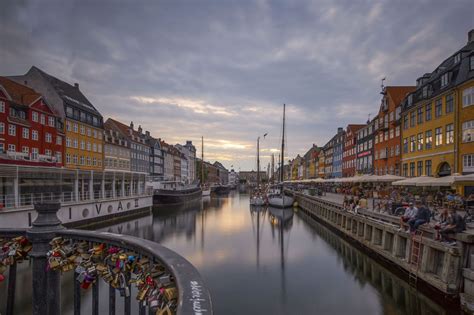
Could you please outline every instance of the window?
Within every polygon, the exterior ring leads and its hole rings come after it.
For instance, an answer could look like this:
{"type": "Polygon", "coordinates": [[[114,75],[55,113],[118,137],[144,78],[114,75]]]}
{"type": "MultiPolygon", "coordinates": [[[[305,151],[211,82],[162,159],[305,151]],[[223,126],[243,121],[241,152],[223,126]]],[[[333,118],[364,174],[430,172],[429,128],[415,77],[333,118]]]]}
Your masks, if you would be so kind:
{"type": "Polygon", "coordinates": [[[93,137],[96,138],[97,138],[97,131],[95,130],[93,130],[93,137]]]}
{"type": "Polygon", "coordinates": [[[449,72],[444,74],[443,74],[441,78],[441,87],[444,87],[448,85],[449,83],[449,77],[450,73],[449,72]]]}
{"type": "Polygon", "coordinates": [[[394,137],[394,129],[390,129],[389,133],[390,131],[390,139],[393,139],[394,137]]]}
{"type": "Polygon", "coordinates": [[[469,120],[471,121],[467,121],[462,124],[462,141],[465,142],[470,142],[474,141],[474,120],[469,120]]]}
{"type": "Polygon", "coordinates": [[[29,154],[29,147],[25,146],[23,146],[22,149],[22,153],[29,154]]]}
{"type": "Polygon", "coordinates": [[[442,127],[439,127],[435,129],[435,146],[439,146],[443,144],[442,131],[442,127]]]}
{"type": "Polygon", "coordinates": [[[47,143],[51,143],[52,141],[52,135],[50,133],[46,133],[45,138],[45,140],[47,143]]]}
{"type": "Polygon", "coordinates": [[[422,124],[423,122],[423,108],[421,105],[419,108],[418,106],[417,113],[417,124],[422,124]]]}
{"type": "Polygon", "coordinates": [[[456,63],[460,62],[461,58],[461,54],[459,53],[457,53],[454,57],[454,63],[456,63]]]}
{"type": "MultiPolygon", "coordinates": [[[[463,107],[468,107],[466,106],[474,105],[474,87],[469,87],[471,88],[464,89],[463,92],[463,107]]],[[[472,65],[472,56],[471,58],[471,67],[472,65]]]]}
{"type": "Polygon", "coordinates": [[[431,113],[432,105],[433,104],[429,103],[425,105],[425,121],[430,121],[431,119],[431,113]]]}
{"type": "Polygon", "coordinates": [[[425,175],[428,176],[432,176],[432,161],[430,160],[426,160],[425,163],[425,175]]]}
{"type": "Polygon", "coordinates": [[[429,130],[425,132],[425,146],[426,150],[431,149],[432,147],[432,132],[433,131],[429,130]]]}
{"type": "Polygon", "coordinates": [[[417,176],[422,176],[423,174],[423,161],[418,161],[417,164],[417,176]]]}
{"type": "Polygon", "coordinates": [[[66,140],[66,147],[71,147],[71,138],[67,137],[66,140]]]}
{"type": "Polygon", "coordinates": [[[45,117],[45,116],[46,115],[42,114],[40,116],[40,123],[43,125],[45,125],[45,119],[46,121],[45,117]]]}
{"type": "Polygon", "coordinates": [[[62,153],[57,151],[56,154],[55,153],[57,163],[62,163],[62,153]]]}
{"type": "Polygon", "coordinates": [[[400,155],[400,146],[398,143],[395,148],[395,154],[396,156],[400,155]]]}
{"type": "Polygon", "coordinates": [[[16,146],[13,144],[8,144],[8,151],[13,152],[17,151],[16,150],[16,146]]]}
{"type": "Polygon", "coordinates": [[[22,133],[23,138],[25,139],[29,139],[29,129],[27,128],[23,128],[22,133]]]}
{"type": "Polygon", "coordinates": [[[80,144],[80,148],[81,150],[85,150],[85,141],[81,140],[80,144]]]}
{"type": "Polygon", "coordinates": [[[89,128],[87,128],[87,136],[91,137],[91,129],[89,128]]]}
{"type": "Polygon", "coordinates": [[[102,153],[102,145],[100,144],[98,144],[98,152],[101,153],[102,153]]]}
{"type": "Polygon", "coordinates": [[[37,141],[38,139],[38,131],[34,130],[32,130],[32,140],[33,140],[37,141]]]}
{"type": "Polygon", "coordinates": [[[32,113],[32,118],[33,122],[38,122],[38,113],[34,111],[32,113]]]}
{"type": "Polygon", "coordinates": [[[423,147],[424,137],[423,133],[419,133],[417,136],[417,150],[419,151],[423,150],[423,147]]]}
{"type": "Polygon", "coordinates": [[[85,133],[85,127],[82,125],[80,125],[80,132],[83,136],[85,133]]]}
{"type": "Polygon", "coordinates": [[[76,133],[78,133],[78,124],[77,123],[73,123],[73,131],[76,133]]]}
{"type": "Polygon", "coordinates": [[[416,148],[416,140],[414,135],[410,137],[410,152],[415,152],[416,148]]]}
{"type": "Polygon", "coordinates": [[[50,127],[54,127],[55,125],[55,118],[51,116],[49,116],[48,119],[48,124],[50,127]]]}
{"type": "Polygon", "coordinates": [[[446,105],[446,112],[447,114],[453,112],[454,110],[454,99],[452,94],[448,95],[447,95],[445,99],[446,105]]]}
{"type": "Polygon", "coordinates": [[[87,165],[90,166],[91,164],[91,158],[89,157],[87,157],[86,162],[87,160],[87,165]]]}
{"type": "Polygon", "coordinates": [[[66,163],[69,164],[71,163],[71,155],[70,154],[66,154],[66,163]]]}
{"type": "Polygon", "coordinates": [[[36,160],[38,159],[39,151],[39,149],[37,148],[32,148],[32,150],[31,159],[36,160]]]}
{"type": "Polygon", "coordinates": [[[16,127],[15,125],[11,125],[10,123],[8,133],[11,136],[16,136],[16,127]]]}
{"type": "Polygon", "coordinates": [[[95,143],[93,143],[93,148],[92,146],[93,152],[97,152],[97,144],[95,143]]]}
{"type": "Polygon", "coordinates": [[[57,136],[56,140],[56,144],[58,145],[62,145],[62,137],[61,136],[57,136]]]}
{"type": "Polygon", "coordinates": [[[88,151],[91,151],[91,143],[89,142],[87,142],[87,146],[86,147],[88,151]]]}
{"type": "Polygon", "coordinates": [[[0,134],[4,134],[5,132],[5,124],[2,122],[0,122],[0,134]]]}
{"type": "Polygon", "coordinates": [[[395,130],[395,135],[396,137],[400,137],[400,126],[397,126],[395,130]]]}
{"type": "Polygon", "coordinates": [[[449,124],[447,125],[446,126],[446,144],[452,144],[454,141],[454,126],[453,124],[449,124]]]}
{"type": "Polygon", "coordinates": [[[441,99],[437,99],[435,102],[435,117],[437,118],[441,116],[442,114],[442,101],[441,99]]]}
{"type": "Polygon", "coordinates": [[[81,156],[80,159],[80,165],[85,165],[85,160],[84,156],[81,156]]]}
{"type": "Polygon", "coordinates": [[[414,110],[410,112],[410,127],[414,127],[415,125],[416,117],[416,113],[414,110]]]}
{"type": "Polygon", "coordinates": [[[408,127],[408,114],[405,114],[403,118],[403,125],[404,129],[408,129],[409,125],[408,127]]]}
{"type": "Polygon", "coordinates": [[[415,175],[415,162],[411,162],[410,165],[410,177],[414,177],[415,175]]]}
{"type": "Polygon", "coordinates": [[[384,134],[384,139],[385,141],[389,140],[389,136],[388,131],[385,131],[384,134]]]}
{"type": "Polygon", "coordinates": [[[78,147],[78,140],[77,139],[73,139],[73,147],[77,149],[78,147]]]}
{"type": "Polygon", "coordinates": [[[66,109],[66,113],[67,117],[73,118],[73,111],[72,107],[68,106],[66,109]]]}
{"type": "Polygon", "coordinates": [[[78,164],[78,159],[77,155],[73,155],[73,164],[78,164]]]}
{"type": "Polygon", "coordinates": [[[466,154],[468,155],[463,155],[463,172],[472,171],[474,171],[474,154],[466,154]]]}
{"type": "Polygon", "coordinates": [[[5,103],[4,101],[0,101],[0,113],[5,113],[5,109],[6,109],[5,103]]]}
{"type": "Polygon", "coordinates": [[[403,165],[403,175],[404,177],[408,177],[408,165],[409,164],[405,163],[403,165]]]}
{"type": "Polygon", "coordinates": [[[45,155],[50,156],[51,156],[52,153],[51,150],[47,149],[45,151],[45,155]]]}

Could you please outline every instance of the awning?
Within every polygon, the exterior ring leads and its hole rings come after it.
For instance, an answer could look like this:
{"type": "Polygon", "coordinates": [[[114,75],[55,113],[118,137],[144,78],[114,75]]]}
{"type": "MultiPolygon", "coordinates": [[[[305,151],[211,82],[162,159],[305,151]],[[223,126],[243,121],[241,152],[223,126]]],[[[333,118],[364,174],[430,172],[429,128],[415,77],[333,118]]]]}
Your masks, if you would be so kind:
{"type": "Polygon", "coordinates": [[[376,182],[392,182],[402,180],[406,179],[405,178],[405,177],[394,175],[387,174],[385,175],[377,176],[376,182]]]}
{"type": "Polygon", "coordinates": [[[454,182],[457,183],[468,183],[474,185],[474,174],[470,174],[466,175],[463,175],[455,176],[454,182]]]}
{"type": "Polygon", "coordinates": [[[415,177],[402,180],[393,182],[392,185],[397,186],[430,186],[429,184],[427,185],[425,184],[431,181],[432,181],[433,177],[423,176],[419,176],[421,177],[415,177]]]}

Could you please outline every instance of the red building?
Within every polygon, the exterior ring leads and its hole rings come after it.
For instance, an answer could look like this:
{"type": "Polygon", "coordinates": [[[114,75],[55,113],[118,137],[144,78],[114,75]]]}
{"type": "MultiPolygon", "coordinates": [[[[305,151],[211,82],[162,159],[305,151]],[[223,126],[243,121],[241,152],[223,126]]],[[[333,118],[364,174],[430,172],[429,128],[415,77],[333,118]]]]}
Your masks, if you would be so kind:
{"type": "Polygon", "coordinates": [[[378,115],[378,130],[375,134],[374,141],[374,175],[381,175],[390,174],[393,175],[400,175],[401,173],[401,116],[401,102],[406,95],[414,91],[417,88],[413,86],[388,86],[383,88],[381,94],[383,95],[378,115]]]}
{"type": "Polygon", "coordinates": [[[343,150],[342,173],[342,177],[350,177],[355,176],[356,172],[357,146],[356,148],[357,140],[357,131],[365,126],[365,124],[349,124],[346,128],[346,135],[343,150]]]}
{"type": "Polygon", "coordinates": [[[62,167],[64,152],[63,139],[64,139],[60,121],[57,116],[46,103],[43,97],[32,89],[28,87],[8,79],[4,77],[0,77],[0,164],[10,164],[40,166],[49,166],[62,167]]]}

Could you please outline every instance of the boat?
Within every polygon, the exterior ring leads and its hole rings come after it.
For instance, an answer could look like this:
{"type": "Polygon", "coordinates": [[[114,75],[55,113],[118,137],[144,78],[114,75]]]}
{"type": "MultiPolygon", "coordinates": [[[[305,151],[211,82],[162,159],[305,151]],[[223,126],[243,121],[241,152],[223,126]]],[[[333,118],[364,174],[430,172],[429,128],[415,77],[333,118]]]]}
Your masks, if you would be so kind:
{"type": "Polygon", "coordinates": [[[153,205],[181,204],[197,199],[202,197],[202,191],[199,185],[185,185],[184,183],[177,181],[162,181],[160,182],[152,182],[151,185],[153,188],[153,205]]]}
{"type": "Polygon", "coordinates": [[[218,195],[223,195],[228,194],[231,190],[231,186],[229,185],[216,185],[211,188],[214,193],[218,195]]]}
{"type": "Polygon", "coordinates": [[[204,145],[203,138],[202,136],[201,157],[201,184],[202,196],[205,197],[210,196],[211,192],[211,190],[209,186],[205,184],[204,179],[204,145]]]}
{"type": "MultiPolygon", "coordinates": [[[[256,188],[251,195],[249,201],[251,206],[261,206],[265,204],[265,201],[262,193],[260,190],[260,168],[259,149],[259,145],[260,135],[257,139],[257,183],[256,188]]],[[[263,136],[265,138],[267,134],[266,132],[263,136]]]]}
{"type": "Polygon", "coordinates": [[[284,165],[284,160],[285,138],[285,111],[287,105],[283,104],[283,120],[282,137],[280,165],[280,173],[279,171],[280,178],[280,182],[279,189],[272,193],[268,195],[268,201],[269,205],[274,207],[285,208],[292,207],[295,199],[291,196],[285,195],[284,182],[284,171],[283,173],[284,165]]]}

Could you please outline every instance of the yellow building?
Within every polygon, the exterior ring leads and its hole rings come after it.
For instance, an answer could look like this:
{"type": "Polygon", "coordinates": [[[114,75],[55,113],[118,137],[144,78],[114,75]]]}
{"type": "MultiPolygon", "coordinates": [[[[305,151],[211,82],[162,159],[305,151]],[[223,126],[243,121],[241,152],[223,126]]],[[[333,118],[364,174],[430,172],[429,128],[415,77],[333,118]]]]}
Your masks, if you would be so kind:
{"type": "Polygon", "coordinates": [[[418,79],[415,92],[408,94],[402,102],[402,175],[411,177],[424,175],[431,176],[444,176],[463,171],[460,161],[467,152],[474,152],[473,143],[460,143],[462,123],[472,120],[472,109],[467,108],[469,104],[461,110],[462,96],[468,87],[473,85],[472,80],[473,72],[468,70],[474,49],[473,33],[471,30],[468,44],[444,61],[431,73],[427,73],[418,79]]]}
{"type": "Polygon", "coordinates": [[[103,130],[101,129],[73,119],[66,118],[65,128],[66,138],[66,150],[65,155],[66,157],[65,164],[67,168],[90,170],[103,170],[103,130]]]}

